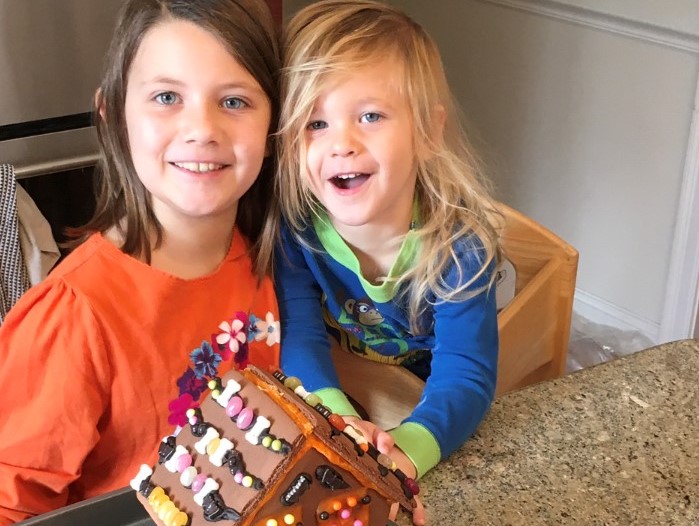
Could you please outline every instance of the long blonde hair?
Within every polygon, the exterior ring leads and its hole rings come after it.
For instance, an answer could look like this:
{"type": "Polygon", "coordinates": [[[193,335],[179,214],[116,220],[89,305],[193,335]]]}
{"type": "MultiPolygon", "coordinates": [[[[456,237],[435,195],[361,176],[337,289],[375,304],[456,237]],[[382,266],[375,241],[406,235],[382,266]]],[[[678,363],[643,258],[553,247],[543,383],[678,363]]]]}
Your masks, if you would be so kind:
{"type": "Polygon", "coordinates": [[[418,332],[428,328],[419,326],[417,321],[427,305],[427,298],[434,297],[438,301],[455,301],[474,293],[471,286],[500,255],[497,232],[492,220],[498,216],[476,159],[461,128],[437,46],[422,27],[396,8],[371,0],[324,0],[311,5],[298,12],[289,23],[284,40],[281,97],[279,173],[276,180],[279,203],[286,220],[300,241],[312,215],[320,206],[310,190],[305,173],[305,130],[315,103],[329,76],[348,72],[369,62],[393,56],[402,63],[403,77],[401,86],[412,110],[414,151],[427,151],[426,155],[418,155],[416,191],[420,223],[414,232],[420,249],[412,267],[394,281],[407,297],[412,330],[418,332]],[[453,246],[456,241],[474,234],[478,237],[480,269],[474,276],[460,279],[456,288],[444,283],[444,272],[453,264],[462,269],[453,246]],[[443,106],[444,114],[437,115],[436,106],[443,106]]]}

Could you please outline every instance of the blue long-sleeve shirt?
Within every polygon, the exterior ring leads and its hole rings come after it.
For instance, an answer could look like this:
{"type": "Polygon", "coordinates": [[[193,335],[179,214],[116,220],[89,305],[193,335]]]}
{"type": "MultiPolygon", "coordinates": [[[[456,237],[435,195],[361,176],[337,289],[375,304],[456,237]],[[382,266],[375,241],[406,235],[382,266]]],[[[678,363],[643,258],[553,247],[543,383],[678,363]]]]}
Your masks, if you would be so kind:
{"type": "MultiPolygon", "coordinates": [[[[495,287],[489,287],[492,265],[473,284],[474,293],[462,301],[433,301],[419,321],[427,330],[415,336],[411,331],[406,308],[391,281],[377,286],[363,279],[357,259],[326,218],[319,218],[303,233],[307,245],[298,243],[286,226],[282,230],[282,247],[276,262],[275,275],[281,322],[281,365],[286,374],[299,377],[309,391],[322,391],[323,400],[334,412],[345,415],[356,414],[340,390],[340,385],[331,357],[328,333],[335,337],[342,347],[370,359],[393,364],[407,363],[426,352],[432,352],[431,371],[420,400],[410,416],[391,432],[397,444],[416,466],[419,477],[464,443],[484,417],[494,396],[496,378],[498,342],[495,287]]],[[[452,287],[471,279],[482,266],[482,246],[474,235],[458,241],[454,247],[460,264],[453,263],[443,275],[445,284],[452,287]]],[[[389,276],[395,276],[409,268],[418,248],[416,240],[409,233],[389,276]]]]}

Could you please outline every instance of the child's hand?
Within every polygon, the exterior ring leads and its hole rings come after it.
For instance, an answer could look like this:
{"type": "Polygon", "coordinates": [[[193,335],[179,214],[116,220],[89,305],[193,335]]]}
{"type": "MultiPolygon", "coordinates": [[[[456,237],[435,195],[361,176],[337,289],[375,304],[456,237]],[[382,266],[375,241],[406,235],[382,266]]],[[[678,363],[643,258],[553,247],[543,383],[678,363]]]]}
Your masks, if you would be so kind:
{"type": "MultiPolygon", "coordinates": [[[[401,449],[396,446],[391,435],[371,422],[352,416],[343,416],[345,422],[361,432],[367,440],[371,442],[380,452],[386,454],[395,462],[397,467],[407,476],[414,479],[416,478],[416,469],[413,463],[401,449]]],[[[421,526],[425,524],[425,514],[424,509],[418,497],[414,496],[416,506],[413,510],[413,524],[416,526],[421,526]]]]}
{"type": "Polygon", "coordinates": [[[393,437],[388,433],[369,421],[352,416],[343,416],[344,421],[362,433],[366,439],[376,447],[381,453],[388,454],[395,447],[393,437]]]}

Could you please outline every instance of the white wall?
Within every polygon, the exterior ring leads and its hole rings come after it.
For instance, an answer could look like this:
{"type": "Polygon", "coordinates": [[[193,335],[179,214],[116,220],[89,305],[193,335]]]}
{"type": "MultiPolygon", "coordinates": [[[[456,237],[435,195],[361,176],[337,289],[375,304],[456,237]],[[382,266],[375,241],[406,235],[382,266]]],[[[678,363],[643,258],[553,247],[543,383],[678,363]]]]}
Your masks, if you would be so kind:
{"type": "MultiPolygon", "coordinates": [[[[694,0],[675,0],[658,11],[652,2],[605,1],[606,12],[599,13],[599,0],[479,0],[392,0],[430,31],[440,46],[454,92],[488,162],[501,199],[536,219],[576,247],[580,253],[576,309],[592,320],[627,329],[636,329],[658,342],[668,291],[668,270],[675,261],[671,257],[699,71],[699,34],[699,11],[694,0]]],[[[304,2],[288,2],[289,11],[304,2]]],[[[694,319],[694,311],[680,314],[694,319]]]]}

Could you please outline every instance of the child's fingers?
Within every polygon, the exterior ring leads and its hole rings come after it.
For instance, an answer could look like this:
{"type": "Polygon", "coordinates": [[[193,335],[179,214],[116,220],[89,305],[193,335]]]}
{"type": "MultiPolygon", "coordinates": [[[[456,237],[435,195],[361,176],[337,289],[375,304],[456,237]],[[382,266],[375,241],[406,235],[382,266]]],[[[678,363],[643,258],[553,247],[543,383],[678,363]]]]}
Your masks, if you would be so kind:
{"type": "Polygon", "coordinates": [[[426,520],[424,507],[421,502],[418,496],[414,496],[414,498],[416,505],[413,509],[413,514],[412,518],[414,526],[423,526],[426,520]]]}
{"type": "Polygon", "coordinates": [[[377,427],[376,426],[374,436],[372,437],[372,441],[377,449],[382,453],[389,454],[395,444],[393,437],[388,433],[377,427]]]}

